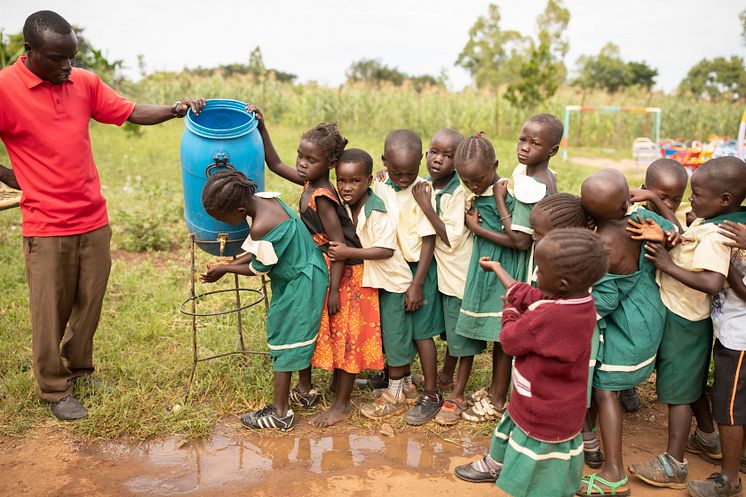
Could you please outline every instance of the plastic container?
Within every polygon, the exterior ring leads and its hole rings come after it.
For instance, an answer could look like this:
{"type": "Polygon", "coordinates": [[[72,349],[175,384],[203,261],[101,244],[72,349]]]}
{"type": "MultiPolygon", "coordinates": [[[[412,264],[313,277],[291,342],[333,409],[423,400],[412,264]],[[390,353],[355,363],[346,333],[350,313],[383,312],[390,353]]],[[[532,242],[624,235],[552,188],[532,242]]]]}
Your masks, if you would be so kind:
{"type": "Polygon", "coordinates": [[[180,151],[184,197],[184,215],[189,232],[194,235],[197,245],[210,254],[221,256],[230,256],[242,253],[240,246],[248,236],[249,228],[247,222],[237,226],[227,225],[208,215],[202,206],[201,197],[208,175],[230,166],[243,173],[257,183],[257,191],[264,191],[264,149],[255,114],[244,111],[246,104],[235,100],[211,99],[206,104],[202,112],[197,116],[190,109],[184,120],[185,128],[181,141],[180,151]]]}

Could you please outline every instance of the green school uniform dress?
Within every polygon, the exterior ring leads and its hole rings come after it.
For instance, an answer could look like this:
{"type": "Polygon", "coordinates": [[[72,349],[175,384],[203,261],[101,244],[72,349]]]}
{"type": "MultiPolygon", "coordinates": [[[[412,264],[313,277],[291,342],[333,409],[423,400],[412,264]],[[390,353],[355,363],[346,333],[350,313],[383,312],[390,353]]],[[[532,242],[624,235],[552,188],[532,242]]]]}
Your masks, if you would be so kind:
{"type": "MultiPolygon", "coordinates": [[[[456,326],[456,334],[473,339],[488,341],[499,341],[503,303],[500,297],[505,294],[505,289],[493,272],[485,272],[480,268],[479,259],[484,256],[501,263],[504,269],[517,281],[527,281],[529,250],[519,251],[497,245],[479,236],[475,236],[473,253],[470,262],[462,305],[456,326]]],[[[474,197],[474,205],[479,211],[483,227],[496,232],[505,232],[498,213],[491,186],[482,195],[474,197]]],[[[507,206],[512,215],[512,226],[530,230],[529,216],[532,206],[521,202],[509,193],[506,199],[507,206]]]]}
{"type": "Polygon", "coordinates": [[[270,231],[259,240],[246,239],[242,247],[246,252],[254,254],[250,269],[257,274],[267,274],[270,279],[271,297],[266,326],[267,342],[273,369],[279,372],[296,371],[304,369],[310,365],[317,338],[329,280],[326,265],[321,251],[298,216],[280,200],[276,199],[290,218],[270,231]]]}
{"type": "MultiPolygon", "coordinates": [[[[598,317],[599,345],[592,386],[601,390],[618,391],[634,387],[646,379],[652,372],[655,366],[656,356],[661,340],[665,318],[665,307],[661,301],[659,289],[655,280],[656,268],[652,261],[645,258],[645,250],[643,245],[640,250],[638,271],[625,275],[607,273],[594,285],[592,294],[595,299],[598,317]]],[[[664,230],[674,230],[673,224],[647,209],[640,208],[629,216],[640,221],[652,219],[664,230]]]]}

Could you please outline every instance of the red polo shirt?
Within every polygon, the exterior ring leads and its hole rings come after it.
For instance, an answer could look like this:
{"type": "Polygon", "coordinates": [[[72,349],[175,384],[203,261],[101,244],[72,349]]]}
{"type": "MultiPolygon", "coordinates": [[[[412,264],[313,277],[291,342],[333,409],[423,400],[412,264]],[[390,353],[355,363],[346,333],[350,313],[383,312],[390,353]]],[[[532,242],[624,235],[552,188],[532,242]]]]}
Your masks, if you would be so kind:
{"type": "Polygon", "coordinates": [[[95,74],[86,70],[74,68],[68,81],[58,85],[40,79],[25,66],[25,55],[13,65],[0,71],[0,136],[8,152],[14,172],[23,192],[20,206],[23,218],[22,232],[24,236],[60,236],[81,234],[100,228],[108,223],[106,203],[101,191],[100,180],[92,155],[89,128],[90,120],[119,125],[123,124],[133,111],[135,104],[118,95],[95,74]]]}

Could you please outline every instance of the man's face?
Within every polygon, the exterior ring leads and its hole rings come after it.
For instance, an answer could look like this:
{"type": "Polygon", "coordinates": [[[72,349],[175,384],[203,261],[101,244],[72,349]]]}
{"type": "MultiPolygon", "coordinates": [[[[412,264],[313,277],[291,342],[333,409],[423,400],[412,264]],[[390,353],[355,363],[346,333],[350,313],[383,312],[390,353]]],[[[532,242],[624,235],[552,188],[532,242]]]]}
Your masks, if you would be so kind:
{"type": "Polygon", "coordinates": [[[69,79],[72,68],[72,63],[77,51],[77,39],[73,31],[67,34],[60,34],[47,29],[42,33],[41,40],[37,46],[32,46],[27,42],[25,46],[28,57],[27,62],[27,67],[40,78],[55,84],[62,84],[69,79]]]}

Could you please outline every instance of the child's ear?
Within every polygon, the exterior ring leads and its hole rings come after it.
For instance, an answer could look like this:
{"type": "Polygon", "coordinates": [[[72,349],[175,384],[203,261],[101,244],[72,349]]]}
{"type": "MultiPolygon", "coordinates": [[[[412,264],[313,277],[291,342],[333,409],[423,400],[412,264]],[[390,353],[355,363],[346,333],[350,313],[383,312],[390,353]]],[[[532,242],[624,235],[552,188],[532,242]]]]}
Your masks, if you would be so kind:
{"type": "Polygon", "coordinates": [[[387,162],[385,158],[385,155],[382,154],[381,156],[381,160],[384,167],[387,167],[387,162]]]}
{"type": "Polygon", "coordinates": [[[246,217],[248,214],[247,209],[244,207],[239,207],[236,209],[242,216],[246,217]]]}
{"type": "Polygon", "coordinates": [[[373,177],[371,174],[368,178],[367,185],[369,187],[371,187],[373,179],[373,177]]]}
{"type": "Polygon", "coordinates": [[[566,278],[561,278],[558,283],[558,289],[563,293],[569,292],[571,286],[569,282],[566,278]]]}
{"type": "Polygon", "coordinates": [[[721,206],[725,207],[731,205],[734,199],[733,195],[729,192],[725,191],[722,195],[721,193],[720,202],[721,206]]]}
{"type": "Polygon", "coordinates": [[[556,155],[559,150],[560,144],[557,144],[553,146],[550,152],[549,157],[552,157],[556,155]]]}

